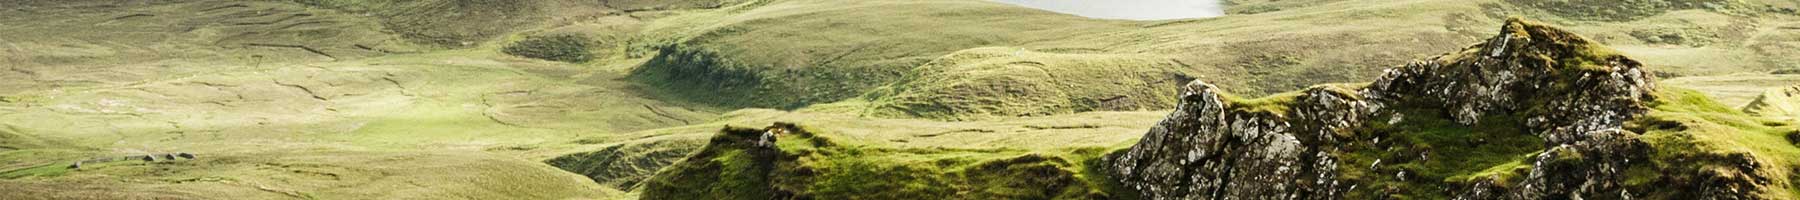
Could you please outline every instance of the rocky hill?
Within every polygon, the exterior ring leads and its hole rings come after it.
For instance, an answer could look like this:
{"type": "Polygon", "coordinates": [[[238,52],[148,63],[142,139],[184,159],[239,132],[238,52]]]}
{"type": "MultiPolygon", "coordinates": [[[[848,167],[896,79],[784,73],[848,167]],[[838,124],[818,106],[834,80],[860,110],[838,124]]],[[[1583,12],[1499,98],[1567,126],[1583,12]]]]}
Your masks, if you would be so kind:
{"type": "Polygon", "coordinates": [[[1268,199],[1370,199],[1395,198],[1454,199],[1779,199],[1792,198],[1792,146],[1766,141],[1773,149],[1713,152],[1695,146],[1710,146],[1719,135],[1699,134],[1705,131],[1728,131],[1723,135],[1758,134],[1762,126],[1792,126],[1792,122],[1767,121],[1734,130],[1697,130],[1702,126],[1731,121],[1722,119],[1688,119],[1670,115],[1703,113],[1675,107],[1704,106],[1709,102],[1689,102],[1681,93],[1656,89],[1652,75],[1638,62],[1577,35],[1548,26],[1514,18],[1486,43],[1393,69],[1369,85],[1315,87],[1293,95],[1253,100],[1236,99],[1214,85],[1194,81],[1184,88],[1182,104],[1132,148],[1109,158],[1109,171],[1128,191],[1147,199],[1251,198],[1268,199]],[[1705,182],[1667,189],[1673,183],[1690,183],[1705,182]]]}
{"type": "Polygon", "coordinates": [[[1792,196],[1795,147],[1781,141],[1736,138],[1776,136],[1796,125],[1713,108],[1722,107],[1683,89],[1656,87],[1652,73],[1637,61],[1573,33],[1543,24],[1512,18],[1489,41],[1389,70],[1373,83],[1322,85],[1296,92],[1255,99],[1237,97],[1201,80],[1183,86],[1178,107],[1133,146],[1096,156],[1096,149],[1064,150],[1063,154],[941,149],[884,149],[851,144],[858,139],[832,139],[788,123],[765,129],[728,129],[695,155],[658,173],[644,185],[644,199],[720,199],[901,198],[1208,199],[1231,198],[1276,199],[1560,199],[1583,198],[1622,199],[1784,199],[1792,196]],[[1707,182],[1668,189],[1670,183],[1707,182]],[[1737,124],[1740,120],[1761,121],[1756,124],[1737,124]],[[1722,148],[1745,145],[1767,148],[1722,148]],[[1002,182],[993,177],[1015,177],[1002,182]]]}

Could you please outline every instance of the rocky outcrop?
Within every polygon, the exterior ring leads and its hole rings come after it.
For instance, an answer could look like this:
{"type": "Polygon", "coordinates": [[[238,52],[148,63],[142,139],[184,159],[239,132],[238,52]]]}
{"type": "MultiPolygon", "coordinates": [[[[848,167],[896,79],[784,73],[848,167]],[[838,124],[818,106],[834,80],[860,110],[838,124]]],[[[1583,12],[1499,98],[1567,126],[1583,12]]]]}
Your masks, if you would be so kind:
{"type": "Polygon", "coordinates": [[[1337,195],[1340,188],[1334,180],[1336,162],[1317,145],[1331,139],[1333,130],[1361,123],[1363,106],[1354,94],[1337,93],[1329,89],[1315,88],[1300,97],[1307,106],[1292,110],[1294,118],[1283,117],[1282,113],[1238,110],[1234,108],[1250,106],[1223,100],[1215,86],[1197,81],[1184,86],[1183,101],[1173,113],[1142,138],[1139,144],[1114,158],[1112,162],[1114,175],[1129,189],[1134,190],[1145,199],[1225,199],[1229,197],[1257,197],[1283,199],[1325,199],[1337,195]]]}
{"type": "Polygon", "coordinates": [[[1083,177],[1088,172],[1079,167],[1098,161],[1092,158],[1105,152],[1097,148],[1068,152],[1085,156],[1077,157],[1036,152],[999,149],[963,149],[936,147],[910,148],[864,143],[854,140],[840,144],[833,139],[840,135],[794,124],[778,122],[763,129],[727,127],[711,138],[705,146],[681,161],[662,169],[635,188],[641,199],[651,200],[666,199],[735,199],[754,200],[777,199],[1113,199],[1110,195],[1083,177]]]}
{"type": "MultiPolygon", "coordinates": [[[[1496,126],[1541,138],[1542,152],[1528,158],[1529,170],[1512,179],[1474,176],[1472,183],[1445,182],[1443,190],[1413,193],[1440,194],[1459,199],[1629,199],[1635,196],[1623,186],[1626,166],[1644,163],[1649,150],[1636,134],[1621,127],[1650,110],[1646,105],[1655,100],[1653,78],[1639,63],[1571,33],[1517,18],[1509,20],[1494,38],[1462,50],[1388,70],[1383,76],[1367,86],[1317,86],[1296,94],[1252,100],[1237,99],[1199,80],[1185,86],[1178,108],[1143,137],[1139,143],[1110,157],[1108,171],[1122,187],[1147,199],[1344,199],[1352,192],[1363,198],[1383,198],[1410,188],[1376,188],[1380,181],[1428,182],[1443,175],[1403,169],[1390,171],[1385,165],[1423,165],[1434,155],[1429,144],[1400,149],[1389,145],[1408,141],[1384,141],[1377,135],[1426,134],[1417,132],[1380,132],[1370,126],[1408,125],[1413,119],[1442,118],[1464,127],[1496,126]],[[1419,155],[1390,161],[1376,159],[1368,166],[1352,165],[1346,158],[1370,153],[1419,155]],[[1425,117],[1410,110],[1429,110],[1425,117]],[[1517,121],[1512,123],[1483,120],[1517,121]]],[[[1438,146],[1443,151],[1460,147],[1438,146]]]]}

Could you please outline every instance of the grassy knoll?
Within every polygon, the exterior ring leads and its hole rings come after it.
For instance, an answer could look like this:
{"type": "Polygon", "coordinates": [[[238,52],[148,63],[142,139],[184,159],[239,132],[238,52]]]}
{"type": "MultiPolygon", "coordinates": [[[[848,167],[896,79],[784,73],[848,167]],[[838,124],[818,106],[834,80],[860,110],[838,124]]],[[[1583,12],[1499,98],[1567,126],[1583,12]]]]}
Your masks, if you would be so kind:
{"type": "MultiPolygon", "coordinates": [[[[843,114],[794,112],[760,109],[749,109],[727,113],[716,122],[612,135],[598,135],[560,144],[547,144],[535,149],[523,151],[530,157],[544,159],[549,164],[599,179],[603,184],[629,191],[644,189],[651,176],[680,160],[645,159],[672,153],[686,158],[691,152],[741,150],[742,144],[730,147],[708,147],[708,141],[716,141],[721,127],[758,127],[780,122],[801,121],[815,136],[835,141],[831,147],[797,147],[793,148],[827,148],[833,151],[853,151],[866,154],[829,154],[815,159],[825,160],[848,159],[840,163],[887,168],[897,164],[888,159],[908,158],[906,163],[928,163],[943,159],[966,166],[987,160],[1018,157],[1030,154],[1052,157],[1066,163],[1059,168],[1069,172],[1088,173],[1074,166],[1087,164],[1099,150],[1122,146],[1139,135],[1165,113],[1158,112],[1103,112],[1009,119],[948,122],[913,119],[869,119],[843,114]],[[642,151],[620,151],[633,148],[642,151]]],[[[949,168],[934,167],[911,172],[881,172],[890,175],[921,176],[938,176],[949,168]]],[[[844,188],[838,188],[840,195],[851,195],[844,188]]],[[[805,141],[805,139],[788,139],[785,141],[805,141]]],[[[879,195],[910,195],[906,194],[874,194],[879,195]]]]}
{"type": "Polygon", "coordinates": [[[1649,166],[1634,166],[1633,180],[1642,180],[1631,184],[1651,193],[1651,197],[1678,198],[1682,197],[1659,196],[1659,190],[1666,190],[1669,184],[1695,180],[1678,173],[1657,173],[1677,170],[1694,171],[1711,171],[1724,174],[1728,177],[1743,178],[1751,174],[1770,178],[1766,182],[1767,188],[1758,188],[1760,197],[1770,199],[1790,199],[1800,195],[1800,189],[1793,178],[1800,161],[1800,147],[1784,139],[1784,135],[1791,134],[1800,127],[1792,121],[1750,116],[1731,107],[1717,103],[1697,91],[1677,88],[1668,88],[1658,91],[1658,101],[1651,105],[1653,109],[1647,117],[1628,125],[1628,129],[1644,132],[1643,140],[1656,148],[1652,157],[1653,164],[1649,166]]]}
{"type": "Polygon", "coordinates": [[[945,199],[1073,199],[1104,198],[1106,194],[1093,185],[1106,182],[1093,174],[1081,174],[1084,161],[1097,160],[1107,147],[1072,148],[1053,152],[1036,152],[1012,149],[895,148],[837,140],[830,137],[819,135],[804,127],[768,129],[728,128],[712,139],[710,143],[687,160],[670,167],[645,183],[642,196],[646,199],[756,199],[790,197],[846,199],[913,199],[922,198],[945,199]],[[786,131],[772,147],[756,145],[757,137],[766,131],[786,131]]]}

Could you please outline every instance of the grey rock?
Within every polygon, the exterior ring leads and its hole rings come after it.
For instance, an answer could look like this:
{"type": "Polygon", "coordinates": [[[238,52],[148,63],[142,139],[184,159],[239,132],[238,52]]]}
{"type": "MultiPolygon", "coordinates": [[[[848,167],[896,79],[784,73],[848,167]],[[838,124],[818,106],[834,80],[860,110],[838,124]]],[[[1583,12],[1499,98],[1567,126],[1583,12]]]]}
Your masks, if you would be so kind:
{"type": "Polygon", "coordinates": [[[1176,110],[1144,136],[1138,145],[1112,158],[1112,171],[1125,187],[1135,190],[1145,199],[1223,199],[1229,197],[1256,197],[1260,199],[1328,199],[1341,193],[1337,184],[1335,170],[1337,164],[1334,157],[1310,144],[1333,141],[1332,132],[1360,123],[1363,115],[1358,112],[1363,104],[1350,100],[1356,98],[1321,88],[1311,89],[1300,98],[1305,105],[1294,108],[1292,118],[1284,118],[1275,113],[1256,113],[1230,112],[1212,85],[1196,81],[1187,85],[1182,93],[1183,100],[1176,110]]]}
{"type": "MultiPolygon", "coordinates": [[[[1143,136],[1136,145],[1107,157],[1110,178],[1145,199],[1340,199],[1358,185],[1339,184],[1336,153],[1341,151],[1336,134],[1352,132],[1376,116],[1389,116],[1376,123],[1403,123],[1399,114],[1388,110],[1399,106],[1422,106],[1442,109],[1456,123],[1475,126],[1483,116],[1501,115],[1522,117],[1523,130],[1545,139],[1546,151],[1533,160],[1533,167],[1521,183],[1499,184],[1493,177],[1446,193],[1460,199],[1636,199],[1623,185],[1625,167],[1645,161],[1651,149],[1632,132],[1621,129],[1626,122],[1648,112],[1645,103],[1653,101],[1654,80],[1640,63],[1624,57],[1579,58],[1589,42],[1570,33],[1517,19],[1509,21],[1497,36],[1462,53],[1432,58],[1389,70],[1368,86],[1351,91],[1323,86],[1308,89],[1288,105],[1287,113],[1271,113],[1233,109],[1241,106],[1222,100],[1216,87],[1198,80],[1184,86],[1176,109],[1143,136]],[[1601,61],[1573,69],[1549,66],[1564,59],[1595,59],[1601,61]]],[[[1749,198],[1737,186],[1725,185],[1697,189],[1701,193],[1720,199],[1749,198]]],[[[1383,172],[1405,180],[1412,172],[1383,172]]],[[[1419,160],[1429,159],[1429,150],[1420,153],[1419,160]]],[[[1746,166],[1754,168],[1754,159],[1747,159],[1746,166]]],[[[1368,167],[1379,168],[1379,161],[1368,167]]]]}

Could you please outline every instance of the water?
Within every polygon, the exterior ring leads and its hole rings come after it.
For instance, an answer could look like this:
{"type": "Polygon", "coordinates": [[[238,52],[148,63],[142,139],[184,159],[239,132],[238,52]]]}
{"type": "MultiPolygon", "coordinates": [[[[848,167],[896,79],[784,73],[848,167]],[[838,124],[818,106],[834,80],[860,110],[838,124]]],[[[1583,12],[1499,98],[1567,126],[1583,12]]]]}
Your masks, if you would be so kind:
{"type": "Polygon", "coordinates": [[[1140,20],[1154,20],[1215,17],[1223,15],[1223,6],[1216,0],[993,0],[993,1],[1093,18],[1140,20]]]}

